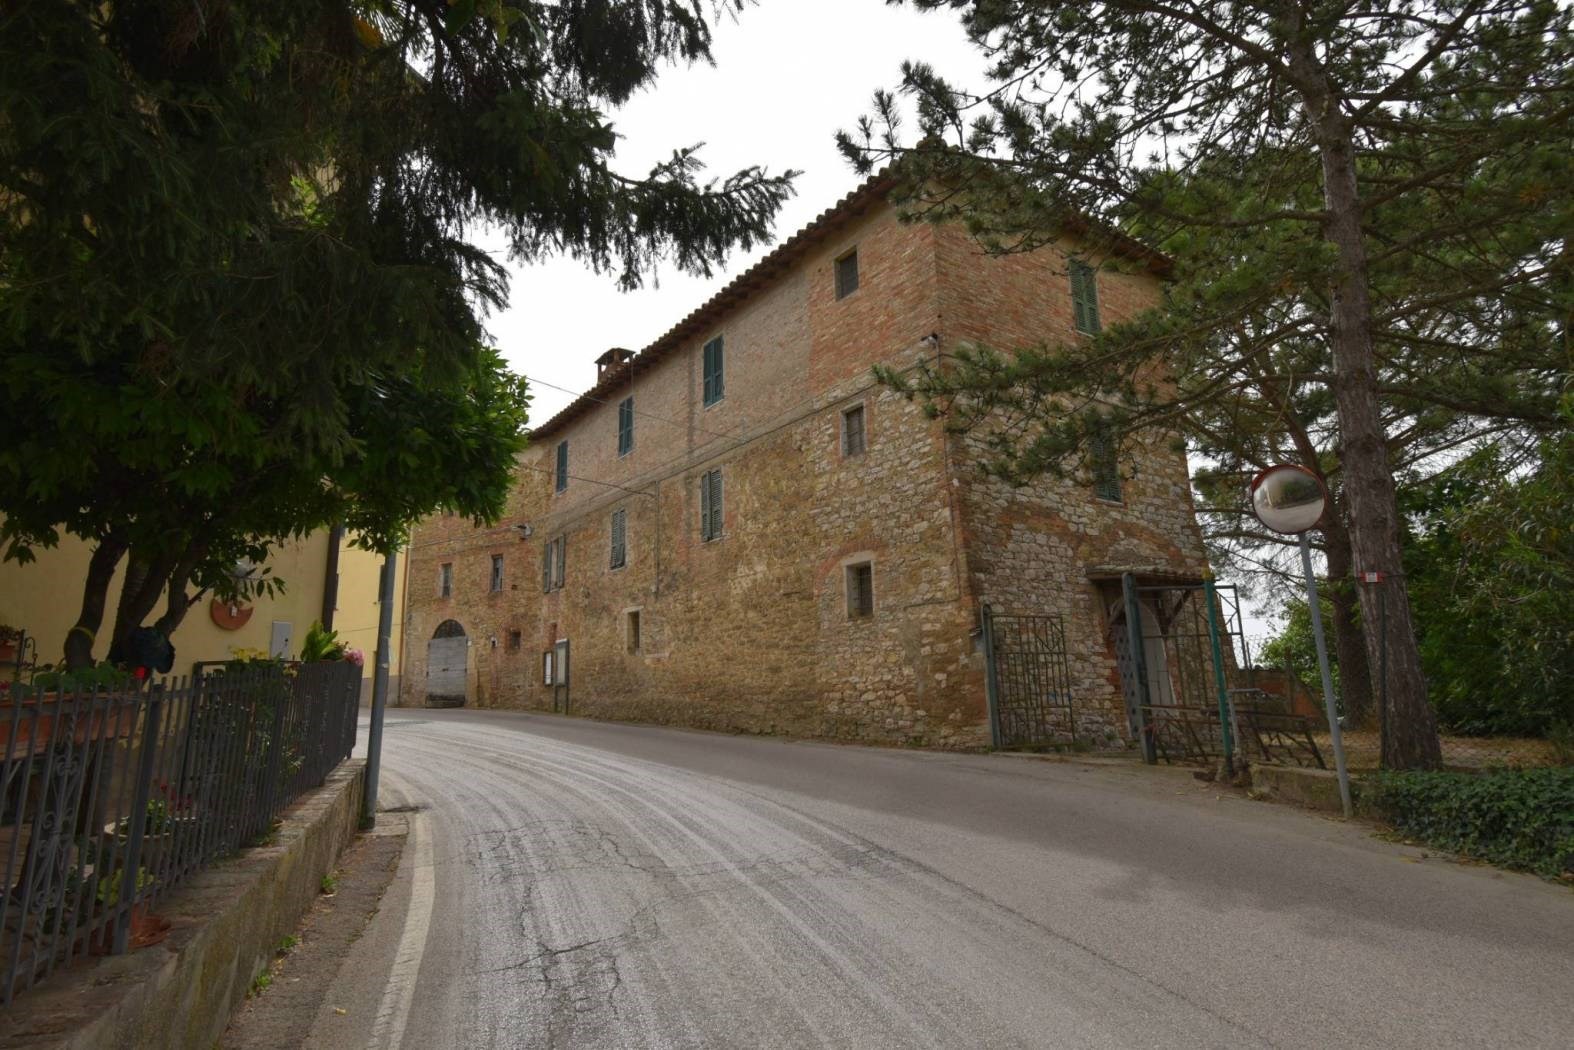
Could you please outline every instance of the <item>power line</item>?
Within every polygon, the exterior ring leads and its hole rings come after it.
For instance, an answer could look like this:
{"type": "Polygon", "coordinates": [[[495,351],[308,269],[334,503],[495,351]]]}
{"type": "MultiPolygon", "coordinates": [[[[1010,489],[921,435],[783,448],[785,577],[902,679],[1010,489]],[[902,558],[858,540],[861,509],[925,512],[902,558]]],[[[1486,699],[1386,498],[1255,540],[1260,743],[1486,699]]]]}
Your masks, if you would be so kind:
{"type": "MultiPolygon", "coordinates": [[[[635,408],[633,414],[658,421],[676,427],[694,426],[694,430],[725,440],[730,440],[736,436],[713,431],[688,422],[680,422],[635,408]]],[[[580,399],[588,400],[599,404],[608,405],[614,403],[608,400],[593,397],[586,393],[577,393],[573,390],[533,377],[525,375],[527,382],[536,384],[573,395],[580,399]]]]}

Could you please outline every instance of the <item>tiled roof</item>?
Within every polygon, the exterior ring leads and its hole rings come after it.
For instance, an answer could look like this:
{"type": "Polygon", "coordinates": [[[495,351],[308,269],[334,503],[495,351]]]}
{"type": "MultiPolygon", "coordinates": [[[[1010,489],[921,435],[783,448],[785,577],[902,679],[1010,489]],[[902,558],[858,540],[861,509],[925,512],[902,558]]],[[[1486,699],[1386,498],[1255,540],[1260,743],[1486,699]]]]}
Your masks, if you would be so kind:
{"type": "MultiPolygon", "coordinates": [[[[615,388],[625,388],[631,372],[643,371],[711,326],[717,318],[795,262],[828,235],[881,200],[898,182],[889,167],[875,173],[719,290],[713,296],[621,366],[605,368],[596,384],[529,434],[535,440],[543,439],[606,400],[605,395],[615,388]]],[[[1139,259],[1161,273],[1168,271],[1169,259],[1152,248],[1115,231],[1105,231],[1114,238],[1116,250],[1139,259]]]]}

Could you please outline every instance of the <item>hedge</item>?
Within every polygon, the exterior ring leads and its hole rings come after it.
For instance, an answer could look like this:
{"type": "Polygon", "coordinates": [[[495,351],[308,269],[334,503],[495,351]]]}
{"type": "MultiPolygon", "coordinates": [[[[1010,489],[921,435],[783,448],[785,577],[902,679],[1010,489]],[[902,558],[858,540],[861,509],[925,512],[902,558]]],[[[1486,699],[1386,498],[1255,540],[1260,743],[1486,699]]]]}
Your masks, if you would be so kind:
{"type": "Polygon", "coordinates": [[[1499,771],[1478,774],[1441,772],[1381,772],[1362,779],[1359,792],[1363,808],[1386,821],[1404,835],[1438,848],[1509,868],[1531,871],[1549,878],[1574,878],[1574,767],[1499,771]]]}

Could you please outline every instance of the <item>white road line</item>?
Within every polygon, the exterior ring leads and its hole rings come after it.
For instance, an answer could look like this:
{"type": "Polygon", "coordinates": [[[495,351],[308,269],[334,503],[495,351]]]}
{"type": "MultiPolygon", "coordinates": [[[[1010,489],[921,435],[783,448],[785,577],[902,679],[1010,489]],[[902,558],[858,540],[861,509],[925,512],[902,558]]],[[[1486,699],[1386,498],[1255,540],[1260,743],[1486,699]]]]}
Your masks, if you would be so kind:
{"type": "Polygon", "coordinates": [[[386,987],[367,1044],[367,1050],[397,1050],[402,1046],[431,920],[435,898],[434,851],[424,815],[418,812],[409,814],[409,834],[407,846],[412,866],[411,894],[404,925],[386,987]]]}

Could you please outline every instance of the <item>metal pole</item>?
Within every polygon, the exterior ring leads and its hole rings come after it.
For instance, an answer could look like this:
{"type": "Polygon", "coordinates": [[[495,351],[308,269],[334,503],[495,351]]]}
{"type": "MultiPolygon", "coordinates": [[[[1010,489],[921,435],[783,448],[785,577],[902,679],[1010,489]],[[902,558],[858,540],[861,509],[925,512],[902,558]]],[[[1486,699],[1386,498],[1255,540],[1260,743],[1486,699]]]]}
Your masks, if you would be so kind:
{"type": "Polygon", "coordinates": [[[985,658],[985,681],[986,703],[991,739],[991,746],[998,749],[1001,745],[1001,741],[998,706],[998,682],[994,641],[992,612],[989,605],[986,601],[980,605],[980,617],[981,635],[985,658]]]}
{"type": "Polygon", "coordinates": [[[1380,751],[1387,738],[1387,698],[1388,692],[1387,667],[1386,582],[1379,582],[1378,587],[1379,610],[1380,654],[1379,689],[1379,731],[1380,751]]]}
{"type": "Polygon", "coordinates": [[[1342,730],[1338,720],[1333,687],[1316,583],[1312,568],[1310,546],[1306,533],[1302,532],[1299,537],[1302,562],[1327,715],[1335,758],[1338,783],[1345,818],[1353,816],[1353,809],[1342,738],[1342,730]]]}
{"type": "Polygon", "coordinates": [[[1204,590],[1207,607],[1207,618],[1219,712],[1222,748],[1225,768],[1229,775],[1234,776],[1233,759],[1233,744],[1230,721],[1230,710],[1216,605],[1216,589],[1211,573],[1204,580],[1204,590]]]}
{"type": "Polygon", "coordinates": [[[379,595],[379,625],[373,684],[371,716],[368,740],[368,752],[361,822],[362,829],[374,827],[380,771],[380,758],[388,684],[390,655],[390,641],[396,572],[397,552],[390,552],[385,557],[380,576],[379,595]]]}
{"type": "Polygon", "coordinates": [[[1122,585],[1130,662],[1134,672],[1137,697],[1135,726],[1145,762],[1151,765],[1157,763],[1156,742],[1148,724],[1144,709],[1150,702],[1145,663],[1145,642],[1140,612],[1140,599],[1134,575],[1125,572],[1122,576],[1122,585]]]}

